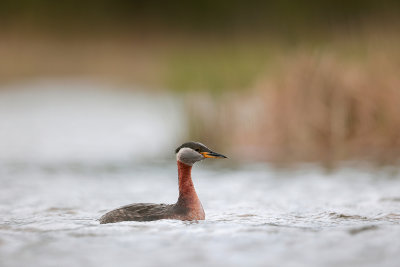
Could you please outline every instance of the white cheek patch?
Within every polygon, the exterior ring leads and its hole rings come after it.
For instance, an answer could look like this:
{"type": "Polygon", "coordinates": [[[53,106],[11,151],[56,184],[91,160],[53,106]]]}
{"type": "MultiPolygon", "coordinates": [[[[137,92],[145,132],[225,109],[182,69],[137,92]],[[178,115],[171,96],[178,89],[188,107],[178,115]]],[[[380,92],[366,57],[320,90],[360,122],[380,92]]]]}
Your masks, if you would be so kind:
{"type": "Polygon", "coordinates": [[[177,156],[176,154],[177,160],[181,161],[181,160],[185,158],[190,154],[191,154],[193,150],[190,148],[181,148],[177,154],[177,156]]]}
{"type": "Polygon", "coordinates": [[[203,159],[205,158],[199,153],[190,148],[186,148],[186,147],[180,149],[176,156],[177,157],[177,161],[179,161],[189,165],[193,165],[194,163],[203,159]]]}

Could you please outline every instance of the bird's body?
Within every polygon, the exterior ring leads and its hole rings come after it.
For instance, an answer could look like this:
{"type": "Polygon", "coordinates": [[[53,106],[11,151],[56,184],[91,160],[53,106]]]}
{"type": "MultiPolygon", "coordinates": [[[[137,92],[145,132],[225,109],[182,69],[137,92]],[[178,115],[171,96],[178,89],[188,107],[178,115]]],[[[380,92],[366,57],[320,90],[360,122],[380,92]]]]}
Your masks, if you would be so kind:
{"type": "Polygon", "coordinates": [[[190,142],[184,144],[176,150],[177,156],[178,173],[179,193],[178,201],[174,204],[165,204],[137,203],[121,207],[104,214],[100,219],[101,224],[121,222],[122,221],[151,221],[163,219],[190,220],[205,220],[205,215],[204,210],[195,190],[191,176],[192,164],[205,158],[226,158],[226,157],[217,153],[213,152],[200,143],[190,142]]]}
{"type": "Polygon", "coordinates": [[[127,205],[111,211],[103,215],[100,219],[100,223],[103,224],[110,223],[114,223],[122,221],[150,221],[163,219],[167,219],[173,212],[172,210],[174,205],[161,204],[145,203],[138,203],[134,204],[127,205]]]}

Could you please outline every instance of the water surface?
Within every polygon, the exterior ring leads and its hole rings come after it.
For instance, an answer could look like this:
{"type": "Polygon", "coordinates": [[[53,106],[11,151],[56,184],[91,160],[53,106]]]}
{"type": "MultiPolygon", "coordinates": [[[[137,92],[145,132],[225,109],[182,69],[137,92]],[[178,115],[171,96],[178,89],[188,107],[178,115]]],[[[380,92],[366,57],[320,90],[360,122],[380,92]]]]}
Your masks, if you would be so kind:
{"type": "Polygon", "coordinates": [[[133,202],[156,202],[173,203],[177,196],[177,186],[175,164],[171,163],[135,166],[119,164],[106,168],[97,166],[63,167],[52,166],[38,167],[26,167],[17,171],[11,166],[2,166],[0,204],[0,251],[2,266],[28,266],[34,262],[36,266],[130,266],[157,266],[164,265],[217,266],[221,265],[258,266],[397,266],[400,259],[400,206],[400,179],[377,178],[361,172],[344,170],[333,175],[326,175],[318,171],[284,174],[273,171],[266,166],[247,166],[237,169],[220,168],[204,163],[194,168],[194,180],[206,213],[206,221],[186,222],[167,220],[148,222],[126,222],[101,226],[97,220],[102,214],[110,209],[133,202]]]}

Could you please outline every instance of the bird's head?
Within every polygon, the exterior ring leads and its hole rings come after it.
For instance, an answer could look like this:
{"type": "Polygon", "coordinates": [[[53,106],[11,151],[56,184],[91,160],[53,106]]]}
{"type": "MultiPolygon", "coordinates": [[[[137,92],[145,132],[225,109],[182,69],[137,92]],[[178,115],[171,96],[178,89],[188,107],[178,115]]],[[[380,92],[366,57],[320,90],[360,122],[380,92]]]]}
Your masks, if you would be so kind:
{"type": "Polygon", "coordinates": [[[177,158],[177,160],[191,166],[192,165],[196,162],[202,160],[206,158],[227,158],[227,157],[221,154],[214,152],[201,143],[190,141],[192,142],[187,142],[178,147],[175,151],[177,158]]]}

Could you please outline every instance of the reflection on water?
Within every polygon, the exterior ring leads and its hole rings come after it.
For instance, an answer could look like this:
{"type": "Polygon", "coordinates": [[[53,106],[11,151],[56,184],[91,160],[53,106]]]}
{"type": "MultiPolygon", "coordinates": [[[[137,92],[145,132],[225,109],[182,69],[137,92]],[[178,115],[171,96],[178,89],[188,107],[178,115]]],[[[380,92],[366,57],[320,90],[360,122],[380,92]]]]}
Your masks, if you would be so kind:
{"type": "Polygon", "coordinates": [[[151,164],[138,160],[143,156],[135,151],[147,146],[147,136],[157,144],[157,149],[146,151],[148,157],[164,158],[165,153],[172,152],[179,135],[173,126],[180,122],[175,101],[128,94],[121,97],[120,93],[97,92],[75,100],[83,103],[69,106],[74,95],[62,90],[63,98],[53,97],[39,91],[37,96],[26,96],[25,90],[18,93],[0,92],[0,142],[1,146],[0,179],[0,266],[73,266],[310,266],[397,266],[400,261],[400,191],[400,179],[352,169],[344,169],[329,175],[312,167],[294,172],[278,172],[265,165],[245,165],[232,168],[205,161],[194,167],[194,182],[206,213],[206,221],[188,222],[166,220],[151,222],[129,222],[101,225],[96,220],[106,211],[125,204],[139,202],[174,203],[177,198],[177,173],[174,159],[161,160],[151,164]],[[50,101],[42,105],[35,97],[50,101]],[[174,140],[171,145],[160,133],[174,140]],[[75,129],[65,135],[63,131],[72,129],[76,120],[75,129]],[[56,120],[62,117],[69,127],[56,120]],[[165,123],[170,116],[178,120],[165,123]],[[138,129],[142,129],[146,138],[142,138],[138,129]],[[113,133],[116,128],[124,133],[113,133]],[[107,131],[96,136],[97,131],[107,131]]]}

